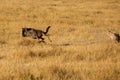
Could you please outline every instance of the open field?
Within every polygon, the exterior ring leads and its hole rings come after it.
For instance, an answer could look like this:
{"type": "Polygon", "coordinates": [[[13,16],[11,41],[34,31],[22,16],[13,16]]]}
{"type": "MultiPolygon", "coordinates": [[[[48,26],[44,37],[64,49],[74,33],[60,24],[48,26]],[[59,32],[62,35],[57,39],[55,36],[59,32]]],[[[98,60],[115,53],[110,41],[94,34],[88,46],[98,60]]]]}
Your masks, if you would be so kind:
{"type": "Polygon", "coordinates": [[[120,33],[120,0],[62,0],[1,0],[0,3],[0,80],[120,80],[120,44],[115,41],[110,39],[110,37],[106,33],[109,31],[117,32],[120,33]],[[49,41],[47,37],[45,37],[46,43],[39,43],[38,40],[34,40],[30,38],[23,38],[22,36],[21,29],[26,26],[27,27],[31,27],[37,29],[45,30],[48,25],[52,26],[51,27],[49,32],[52,42],[49,41]]]}

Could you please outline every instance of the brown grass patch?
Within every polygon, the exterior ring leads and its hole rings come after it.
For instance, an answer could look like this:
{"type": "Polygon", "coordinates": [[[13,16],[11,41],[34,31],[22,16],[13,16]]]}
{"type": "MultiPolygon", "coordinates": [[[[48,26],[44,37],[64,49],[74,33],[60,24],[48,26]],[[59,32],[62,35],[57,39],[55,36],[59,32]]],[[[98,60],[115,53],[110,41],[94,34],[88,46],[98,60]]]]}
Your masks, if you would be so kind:
{"type": "Polygon", "coordinates": [[[0,80],[120,80],[120,44],[115,42],[115,41],[110,39],[106,32],[111,31],[120,33],[120,21],[119,16],[120,18],[119,12],[120,14],[119,5],[120,1],[118,0],[79,0],[71,0],[67,1],[61,0],[11,0],[1,0],[0,5],[0,80]],[[42,30],[45,30],[48,25],[52,26],[49,33],[50,35],[51,43],[45,36],[45,43],[41,43],[37,40],[29,38],[23,38],[20,30],[24,27],[29,27],[42,30]]]}

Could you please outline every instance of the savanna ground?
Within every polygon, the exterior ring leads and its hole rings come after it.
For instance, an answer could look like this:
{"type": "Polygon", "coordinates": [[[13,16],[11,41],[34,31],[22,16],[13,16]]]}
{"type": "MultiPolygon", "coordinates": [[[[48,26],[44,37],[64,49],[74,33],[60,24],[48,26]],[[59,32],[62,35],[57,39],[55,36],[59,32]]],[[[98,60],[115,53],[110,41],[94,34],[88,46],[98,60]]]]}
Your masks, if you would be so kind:
{"type": "Polygon", "coordinates": [[[110,39],[108,35],[106,35],[106,31],[111,31],[120,32],[120,0],[1,0],[0,3],[0,80],[120,80],[120,44],[115,42],[115,41],[110,39]],[[21,35],[21,29],[26,26],[26,27],[30,27],[38,29],[45,30],[48,25],[52,26],[49,32],[52,42],[50,42],[46,36],[45,39],[46,43],[39,43],[38,40],[34,40],[30,38],[23,38],[21,35]]]}

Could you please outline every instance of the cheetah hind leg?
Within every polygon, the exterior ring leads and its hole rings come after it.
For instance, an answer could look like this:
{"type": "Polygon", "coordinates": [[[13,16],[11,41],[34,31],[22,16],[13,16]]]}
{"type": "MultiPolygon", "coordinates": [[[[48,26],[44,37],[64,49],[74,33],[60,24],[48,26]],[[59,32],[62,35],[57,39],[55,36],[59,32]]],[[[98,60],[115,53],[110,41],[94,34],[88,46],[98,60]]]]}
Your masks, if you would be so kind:
{"type": "Polygon", "coordinates": [[[45,43],[44,38],[41,37],[43,43],[45,43]]]}
{"type": "Polygon", "coordinates": [[[44,38],[40,37],[42,38],[38,38],[40,43],[42,42],[45,43],[44,38]],[[41,40],[40,41],[40,39],[41,39],[41,40]]]}
{"type": "Polygon", "coordinates": [[[52,41],[48,35],[48,39],[51,43],[52,41]]]}

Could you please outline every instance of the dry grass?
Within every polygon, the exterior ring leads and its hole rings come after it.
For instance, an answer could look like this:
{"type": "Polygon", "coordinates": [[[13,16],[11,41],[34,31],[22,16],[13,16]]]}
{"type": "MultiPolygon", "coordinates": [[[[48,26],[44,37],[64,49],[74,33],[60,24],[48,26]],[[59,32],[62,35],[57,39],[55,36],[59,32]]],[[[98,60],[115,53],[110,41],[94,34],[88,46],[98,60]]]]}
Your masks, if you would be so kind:
{"type": "Polygon", "coordinates": [[[71,0],[69,1],[61,0],[7,0],[2,0],[0,3],[0,80],[120,80],[120,44],[115,42],[115,41],[110,39],[106,32],[109,31],[118,32],[120,33],[120,5],[120,1],[118,0],[71,0]],[[45,37],[46,43],[40,43],[39,41],[28,38],[21,38],[21,29],[26,26],[38,29],[45,30],[48,25],[52,26],[49,33],[50,35],[51,43],[47,37],[45,37]]]}

